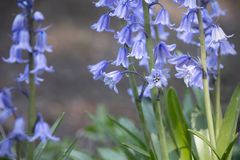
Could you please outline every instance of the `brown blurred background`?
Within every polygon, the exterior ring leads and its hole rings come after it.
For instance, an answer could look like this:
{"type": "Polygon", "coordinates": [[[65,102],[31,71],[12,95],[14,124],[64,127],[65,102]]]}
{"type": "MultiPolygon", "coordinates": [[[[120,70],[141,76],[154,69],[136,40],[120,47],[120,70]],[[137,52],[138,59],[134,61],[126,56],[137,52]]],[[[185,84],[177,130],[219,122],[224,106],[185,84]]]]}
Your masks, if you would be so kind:
{"type": "MultiPolygon", "coordinates": [[[[54,47],[54,52],[48,55],[48,61],[49,65],[53,65],[56,71],[52,74],[44,74],[45,82],[40,85],[37,89],[37,106],[39,111],[43,113],[46,118],[49,122],[53,122],[61,112],[67,112],[64,121],[59,129],[59,134],[71,136],[75,135],[76,131],[81,130],[84,126],[90,122],[86,112],[94,112],[98,104],[105,104],[113,115],[122,115],[136,119],[135,108],[126,92],[128,87],[126,78],[119,85],[119,95],[108,89],[102,82],[93,80],[91,75],[86,68],[90,64],[94,64],[103,59],[109,59],[115,57],[118,46],[112,35],[107,33],[98,33],[90,29],[90,25],[97,21],[99,17],[105,10],[97,8],[93,5],[92,0],[37,0],[36,9],[42,11],[46,18],[45,25],[52,25],[48,32],[49,34],[49,43],[54,47]]],[[[7,57],[11,43],[10,34],[11,25],[15,15],[20,11],[16,6],[16,0],[1,0],[0,7],[0,51],[1,57],[7,57]]],[[[231,40],[236,46],[236,50],[240,52],[240,0],[231,0],[225,1],[221,0],[220,4],[227,12],[227,16],[219,18],[218,21],[227,34],[236,34],[231,40]]],[[[239,55],[225,58],[223,63],[225,66],[222,80],[223,88],[222,103],[227,103],[235,85],[240,81],[240,56],[239,55]]],[[[23,70],[23,65],[14,64],[13,65],[0,62],[0,76],[1,74],[0,88],[7,86],[17,85],[13,79],[23,70]]],[[[26,97],[15,93],[14,101],[21,114],[24,114],[27,107],[26,97]]],[[[197,52],[191,47],[185,45],[175,38],[175,33],[173,33],[168,43],[177,43],[180,50],[191,53],[197,52]]],[[[171,13],[172,22],[178,24],[180,17],[175,5],[171,4],[166,4],[171,13]]],[[[174,79],[170,83],[178,88],[179,94],[183,92],[183,81],[174,79]]]]}

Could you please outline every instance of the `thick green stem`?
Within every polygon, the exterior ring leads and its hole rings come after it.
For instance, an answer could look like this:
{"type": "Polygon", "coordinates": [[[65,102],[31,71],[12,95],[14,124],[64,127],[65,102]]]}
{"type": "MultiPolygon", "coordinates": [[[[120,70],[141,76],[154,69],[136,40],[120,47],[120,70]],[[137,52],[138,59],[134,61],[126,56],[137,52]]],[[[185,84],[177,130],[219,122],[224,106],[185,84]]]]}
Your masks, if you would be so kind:
{"type": "Polygon", "coordinates": [[[203,70],[203,88],[204,94],[205,108],[207,120],[209,133],[210,137],[210,141],[213,147],[216,147],[216,142],[214,130],[213,119],[212,114],[211,103],[209,89],[209,85],[207,77],[207,71],[206,56],[205,39],[205,35],[203,25],[203,21],[202,16],[201,9],[198,9],[198,13],[197,14],[199,26],[200,36],[200,43],[201,55],[201,59],[203,70]]]}
{"type": "Polygon", "coordinates": [[[221,87],[220,89],[221,85],[221,67],[220,69],[221,61],[221,56],[219,53],[218,58],[217,75],[217,77],[215,85],[215,94],[216,92],[215,98],[216,114],[216,123],[215,130],[216,136],[217,138],[222,122],[222,118],[221,101],[221,87]]]}
{"type": "MultiPolygon", "coordinates": [[[[29,97],[28,114],[28,133],[31,134],[32,134],[34,126],[34,124],[36,120],[36,92],[35,79],[35,75],[30,73],[30,71],[34,69],[34,57],[32,52],[30,52],[28,53],[29,57],[29,97]]],[[[34,38],[34,31],[33,33],[34,26],[34,22],[32,16],[32,11],[29,11],[28,16],[28,23],[30,38],[30,44],[33,48],[34,38]]],[[[34,143],[29,143],[28,146],[27,155],[27,159],[29,160],[33,160],[34,143]]]]}
{"type": "MultiPolygon", "coordinates": [[[[156,119],[156,125],[158,133],[159,142],[161,147],[161,151],[162,159],[167,160],[169,160],[167,144],[166,139],[166,135],[165,130],[163,124],[160,102],[160,101],[157,95],[158,95],[158,91],[155,87],[153,90],[152,88],[152,103],[156,119]]],[[[144,27],[145,31],[148,35],[149,37],[151,34],[150,24],[149,17],[149,8],[148,4],[144,1],[143,3],[144,15],[144,27]]],[[[147,39],[146,43],[148,52],[149,60],[149,66],[150,72],[154,67],[154,62],[153,47],[154,47],[153,42],[150,38],[147,38],[147,39]]]]}
{"type": "MultiPolygon", "coordinates": [[[[129,82],[133,93],[134,99],[138,112],[139,117],[141,122],[141,125],[143,129],[144,137],[146,141],[146,142],[149,147],[147,147],[148,150],[151,155],[151,160],[155,160],[156,158],[153,148],[153,145],[150,134],[149,134],[146,123],[143,112],[141,101],[139,98],[139,96],[137,87],[136,82],[134,76],[135,75],[129,74],[128,74],[129,78],[129,82]]],[[[134,72],[134,70],[133,66],[130,66],[129,69],[129,71],[134,72]]]]}

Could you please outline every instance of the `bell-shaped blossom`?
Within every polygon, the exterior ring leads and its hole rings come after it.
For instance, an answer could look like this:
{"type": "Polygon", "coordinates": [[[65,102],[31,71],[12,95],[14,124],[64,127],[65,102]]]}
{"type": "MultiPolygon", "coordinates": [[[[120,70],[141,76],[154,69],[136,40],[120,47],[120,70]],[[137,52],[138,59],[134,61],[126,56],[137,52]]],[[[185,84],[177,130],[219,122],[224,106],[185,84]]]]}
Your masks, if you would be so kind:
{"type": "Polygon", "coordinates": [[[196,60],[188,54],[178,54],[180,55],[175,54],[170,58],[169,57],[168,62],[171,64],[175,65],[175,67],[182,67],[183,65],[187,65],[196,64],[196,60]]]}
{"type": "Polygon", "coordinates": [[[98,7],[107,7],[112,8],[114,4],[116,1],[117,0],[100,0],[97,2],[95,2],[95,6],[98,7]]]}
{"type": "Polygon", "coordinates": [[[184,43],[189,44],[197,45],[199,44],[195,41],[194,40],[194,33],[190,32],[178,32],[177,34],[177,38],[178,38],[184,42],[184,43]]]}
{"type": "Polygon", "coordinates": [[[139,60],[140,59],[144,58],[148,58],[148,54],[146,44],[146,37],[144,33],[140,33],[140,35],[136,38],[134,43],[133,44],[132,50],[129,56],[127,57],[134,57],[139,60]]]}
{"type": "Polygon", "coordinates": [[[26,19],[26,15],[23,13],[21,13],[17,15],[14,20],[12,26],[12,32],[18,31],[23,29],[26,28],[26,22],[27,24],[26,19]]]}
{"type": "Polygon", "coordinates": [[[167,59],[171,57],[171,53],[170,52],[174,50],[176,48],[176,44],[168,45],[164,42],[162,41],[154,48],[155,64],[165,64],[167,63],[167,59]]]}
{"type": "Polygon", "coordinates": [[[11,89],[9,88],[5,88],[1,90],[0,95],[0,111],[1,109],[0,114],[0,124],[1,124],[7,120],[13,113],[15,109],[15,108],[12,101],[11,89]]]}
{"type": "Polygon", "coordinates": [[[93,75],[93,79],[96,80],[103,78],[103,74],[107,68],[109,66],[110,62],[106,60],[102,60],[104,61],[101,61],[94,65],[89,65],[88,68],[93,75]]]}
{"type": "Polygon", "coordinates": [[[30,45],[30,36],[28,31],[24,29],[25,30],[21,30],[19,33],[19,37],[17,39],[19,40],[17,45],[19,49],[24,50],[28,50],[26,51],[32,52],[32,49],[30,45]]]}
{"type": "Polygon", "coordinates": [[[146,76],[146,79],[148,83],[148,85],[146,89],[149,90],[153,88],[153,87],[162,88],[167,87],[168,83],[168,78],[170,78],[169,71],[169,69],[160,68],[160,67],[158,68],[154,67],[156,68],[152,69],[151,74],[148,76],[146,76]]]}
{"type": "Polygon", "coordinates": [[[167,40],[169,36],[169,32],[166,32],[163,25],[159,24],[158,26],[157,24],[158,34],[159,39],[163,40],[167,40]]]}
{"type": "Polygon", "coordinates": [[[120,48],[119,49],[118,53],[117,58],[112,64],[117,65],[115,66],[120,66],[121,64],[124,68],[128,68],[129,64],[128,55],[128,50],[125,46],[120,48]]]}
{"type": "Polygon", "coordinates": [[[211,29],[211,42],[215,43],[219,42],[223,40],[227,40],[227,38],[229,38],[233,36],[234,35],[227,36],[222,29],[222,28],[216,25],[214,25],[211,29]]]}
{"type": "Polygon", "coordinates": [[[42,143],[46,143],[48,141],[46,140],[59,141],[59,138],[52,135],[51,130],[49,126],[44,120],[41,114],[38,114],[37,116],[37,120],[35,124],[34,130],[34,134],[32,138],[31,137],[30,141],[34,141],[39,138],[40,139],[42,143]]]}
{"type": "Polygon", "coordinates": [[[3,139],[0,143],[0,157],[6,157],[10,159],[14,159],[15,156],[12,150],[12,146],[13,144],[12,140],[7,138],[8,139],[3,139]]]}
{"type": "Polygon", "coordinates": [[[35,0],[18,0],[17,3],[19,7],[23,9],[28,10],[32,9],[33,5],[33,4],[35,0]]]}
{"type": "Polygon", "coordinates": [[[211,16],[214,17],[224,16],[226,14],[224,10],[222,10],[217,0],[212,0],[210,1],[211,11],[211,16]]]}
{"type": "MultiPolygon", "coordinates": [[[[212,74],[215,79],[217,76],[218,62],[218,55],[213,53],[214,54],[209,54],[207,57],[206,62],[207,64],[208,74],[212,74]]],[[[220,69],[224,68],[223,67],[222,63],[221,65],[220,63],[220,69]]]]}
{"type": "Polygon", "coordinates": [[[105,31],[110,32],[114,32],[114,30],[112,29],[110,29],[110,17],[108,13],[106,14],[101,15],[100,20],[99,18],[98,22],[94,23],[91,27],[92,29],[98,31],[96,32],[101,32],[105,31]]]}
{"type": "Polygon", "coordinates": [[[188,10],[188,11],[183,17],[178,28],[176,28],[176,31],[181,32],[193,32],[194,30],[192,28],[192,23],[196,21],[196,10],[194,9],[190,9],[192,10],[188,10]]]}
{"type": "Polygon", "coordinates": [[[118,93],[118,90],[116,86],[118,82],[119,83],[120,82],[123,76],[123,72],[119,71],[111,71],[113,72],[105,73],[104,76],[104,81],[105,85],[108,85],[110,89],[112,89],[116,92],[114,93],[118,93]]]}
{"type": "Polygon", "coordinates": [[[26,63],[29,61],[22,58],[22,51],[17,47],[19,46],[13,45],[12,45],[10,49],[10,54],[9,58],[3,58],[3,61],[7,63],[17,63],[15,62],[20,63],[26,63]]]}
{"type": "Polygon", "coordinates": [[[45,71],[48,72],[54,72],[53,66],[47,66],[47,61],[46,56],[42,53],[34,53],[34,65],[35,65],[33,70],[32,70],[29,72],[33,74],[36,73],[41,73],[45,71]]]}
{"type": "Polygon", "coordinates": [[[20,141],[29,140],[29,137],[26,135],[25,130],[25,123],[23,118],[17,118],[15,122],[14,129],[12,131],[8,136],[8,138],[13,139],[20,141]]]}
{"type": "Polygon", "coordinates": [[[170,18],[168,11],[164,8],[162,8],[158,13],[156,18],[154,22],[152,23],[155,25],[160,25],[158,24],[164,25],[170,27],[174,26],[175,25],[170,23],[170,19],[169,16],[170,18]]]}
{"type": "Polygon", "coordinates": [[[42,22],[45,18],[43,14],[39,11],[35,11],[33,15],[33,19],[38,22],[42,22]]]}
{"type": "Polygon", "coordinates": [[[115,16],[122,19],[122,18],[126,18],[128,15],[130,11],[130,7],[132,6],[129,5],[129,1],[119,1],[118,4],[113,13],[110,13],[111,16],[115,16]]]}
{"type": "Polygon", "coordinates": [[[123,27],[120,32],[117,32],[117,34],[115,36],[116,39],[118,39],[118,42],[123,45],[126,44],[129,46],[133,45],[132,44],[132,40],[133,42],[132,37],[132,32],[131,25],[126,25],[128,26],[123,27]]]}
{"type": "MultiPolygon", "coordinates": [[[[24,73],[20,73],[16,80],[18,81],[16,82],[27,82],[25,83],[29,84],[29,65],[26,65],[24,71],[24,73]]],[[[33,74],[35,75],[35,84],[37,85],[41,85],[39,84],[45,80],[41,78],[39,78],[37,73],[33,74]]]]}
{"type": "Polygon", "coordinates": [[[34,47],[34,48],[37,52],[44,53],[45,51],[48,52],[52,52],[52,46],[48,45],[47,39],[47,35],[46,30],[48,28],[44,28],[42,29],[38,29],[36,35],[36,43],[34,47]]]}
{"type": "Polygon", "coordinates": [[[236,55],[237,53],[233,44],[230,44],[228,40],[223,40],[219,42],[220,44],[220,51],[221,55],[228,55],[226,54],[236,55]]]}
{"type": "Polygon", "coordinates": [[[187,87],[195,87],[203,89],[201,88],[203,88],[203,84],[202,80],[203,76],[202,68],[201,68],[197,65],[184,65],[180,67],[176,67],[176,69],[178,73],[175,74],[176,79],[177,78],[181,78],[179,79],[183,78],[185,83],[187,87]]]}
{"type": "Polygon", "coordinates": [[[193,9],[197,8],[197,5],[196,0],[184,0],[184,3],[183,1],[182,6],[187,7],[191,9],[193,9]]]}

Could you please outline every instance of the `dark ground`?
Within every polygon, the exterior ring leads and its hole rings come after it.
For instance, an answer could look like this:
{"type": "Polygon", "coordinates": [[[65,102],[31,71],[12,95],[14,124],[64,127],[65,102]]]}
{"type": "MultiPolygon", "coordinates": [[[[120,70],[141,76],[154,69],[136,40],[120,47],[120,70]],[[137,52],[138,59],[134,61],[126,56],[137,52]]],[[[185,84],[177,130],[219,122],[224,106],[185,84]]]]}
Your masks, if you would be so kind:
{"type": "MultiPolygon", "coordinates": [[[[88,64],[93,64],[103,59],[112,58],[116,53],[117,45],[110,33],[97,33],[88,27],[95,22],[103,11],[102,9],[96,9],[92,3],[92,0],[39,0],[36,8],[43,12],[46,18],[46,25],[53,24],[49,31],[49,42],[54,46],[54,53],[49,55],[48,63],[54,66],[56,71],[54,74],[44,74],[45,81],[41,86],[37,88],[37,106],[39,111],[43,112],[48,121],[53,122],[61,112],[66,112],[65,119],[59,130],[59,134],[71,136],[75,134],[77,130],[82,129],[89,121],[86,112],[94,112],[97,105],[101,103],[106,105],[112,114],[119,115],[124,115],[136,119],[135,109],[125,91],[127,87],[127,79],[119,85],[120,90],[120,94],[117,96],[99,81],[94,81],[87,69],[88,64]]],[[[0,52],[1,56],[7,57],[11,43],[10,38],[10,28],[14,17],[19,11],[15,4],[16,0],[1,0],[0,7],[1,12],[0,17],[0,52]]],[[[240,33],[240,16],[239,12],[240,0],[231,0],[225,1],[221,0],[221,6],[227,10],[227,16],[219,18],[219,22],[227,34],[236,34],[232,39],[236,46],[236,50],[240,51],[239,41],[240,33]]],[[[240,69],[239,55],[232,57],[227,57],[224,62],[225,67],[222,80],[223,86],[223,103],[227,102],[235,86],[240,80],[240,73],[238,69],[240,69]]],[[[0,88],[7,86],[16,85],[13,79],[19,72],[23,70],[22,65],[19,70],[19,65],[13,65],[2,63],[0,65],[0,76],[1,74],[0,88]]],[[[22,96],[16,95],[15,104],[20,108],[19,111],[23,113],[27,106],[26,99],[22,96]]],[[[177,43],[180,50],[192,53],[192,48],[185,46],[176,39],[171,38],[169,43],[177,43]]],[[[170,11],[174,22],[179,21],[179,17],[176,11],[176,6],[168,5],[170,11]]],[[[183,82],[179,80],[172,80],[170,83],[178,88],[181,95],[182,91],[183,82]]]]}

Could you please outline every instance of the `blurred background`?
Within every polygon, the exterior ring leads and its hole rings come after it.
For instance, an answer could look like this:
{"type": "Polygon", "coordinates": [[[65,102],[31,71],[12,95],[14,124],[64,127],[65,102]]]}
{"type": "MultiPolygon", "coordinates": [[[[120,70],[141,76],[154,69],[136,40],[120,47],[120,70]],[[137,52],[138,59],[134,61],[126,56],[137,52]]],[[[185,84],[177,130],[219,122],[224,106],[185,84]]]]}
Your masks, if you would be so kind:
{"type": "MultiPolygon", "coordinates": [[[[137,120],[137,117],[134,106],[131,102],[131,98],[127,94],[128,83],[127,79],[123,80],[119,85],[119,96],[107,88],[102,82],[93,80],[87,68],[88,64],[94,64],[103,59],[111,59],[115,57],[117,53],[118,45],[111,34],[107,33],[98,33],[90,29],[90,25],[96,22],[100,16],[105,10],[101,8],[95,8],[92,0],[37,0],[36,9],[42,11],[46,18],[45,25],[52,25],[48,32],[49,38],[49,43],[53,46],[54,50],[53,54],[48,54],[48,64],[53,65],[56,71],[52,74],[44,74],[45,82],[37,87],[37,105],[39,112],[43,113],[47,121],[52,122],[56,119],[59,114],[66,112],[65,118],[61,126],[58,131],[58,135],[63,136],[72,136],[83,129],[90,121],[86,112],[94,113],[96,108],[100,104],[105,105],[112,114],[119,116],[125,116],[137,120]]],[[[9,49],[11,45],[10,30],[14,17],[20,11],[16,6],[16,0],[1,0],[0,7],[1,12],[0,17],[0,51],[1,57],[8,57],[9,49]]],[[[218,22],[223,28],[228,35],[232,34],[236,35],[231,40],[235,45],[237,51],[240,51],[240,13],[239,15],[240,0],[230,0],[226,1],[220,0],[221,7],[227,12],[227,16],[219,18],[218,22]]],[[[223,91],[222,100],[224,104],[228,102],[230,96],[235,86],[240,80],[240,55],[232,57],[226,57],[223,62],[224,68],[222,77],[223,91]]],[[[23,71],[23,65],[12,65],[0,62],[0,76],[1,74],[0,88],[8,86],[16,86],[14,79],[19,73],[23,71]]],[[[24,114],[27,107],[27,101],[25,97],[20,94],[14,94],[14,102],[18,108],[18,112],[24,114]]],[[[171,2],[165,3],[171,14],[171,20],[178,25],[181,17],[179,13],[179,8],[171,2]]],[[[195,54],[197,51],[190,47],[183,44],[178,39],[174,38],[176,34],[172,32],[168,43],[176,43],[181,51],[195,54]]],[[[179,90],[180,97],[185,86],[181,80],[174,79],[169,82],[179,90]]],[[[117,25],[114,21],[112,26],[117,25]]]]}

